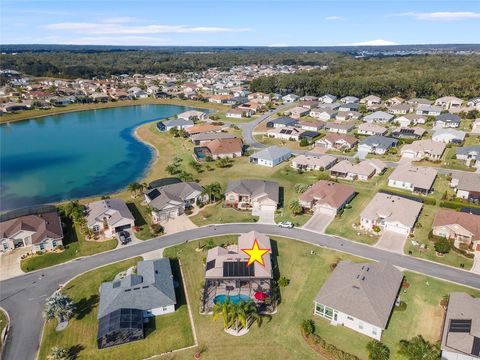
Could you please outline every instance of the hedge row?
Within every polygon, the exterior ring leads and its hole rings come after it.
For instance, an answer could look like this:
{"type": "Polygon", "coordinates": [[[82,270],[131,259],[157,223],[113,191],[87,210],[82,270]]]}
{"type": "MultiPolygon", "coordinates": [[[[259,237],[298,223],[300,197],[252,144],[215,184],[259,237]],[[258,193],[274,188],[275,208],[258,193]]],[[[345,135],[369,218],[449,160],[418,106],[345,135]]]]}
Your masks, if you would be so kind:
{"type": "Polygon", "coordinates": [[[360,360],[358,357],[352,354],[346,352],[338,348],[334,345],[327,342],[317,334],[311,334],[309,336],[315,344],[323,349],[334,357],[339,360],[360,360]]]}

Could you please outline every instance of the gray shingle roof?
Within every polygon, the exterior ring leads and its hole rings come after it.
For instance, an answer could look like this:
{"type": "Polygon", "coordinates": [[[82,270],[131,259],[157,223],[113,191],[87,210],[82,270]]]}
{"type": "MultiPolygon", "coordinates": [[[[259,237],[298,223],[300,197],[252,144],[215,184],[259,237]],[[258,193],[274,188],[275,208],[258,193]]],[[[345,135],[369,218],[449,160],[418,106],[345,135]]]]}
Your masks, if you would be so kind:
{"type": "Polygon", "coordinates": [[[449,113],[445,113],[445,114],[438,115],[435,119],[436,121],[440,121],[452,123],[459,123],[461,122],[461,118],[457,115],[449,113]]]}
{"type": "Polygon", "coordinates": [[[354,263],[350,261],[342,261],[337,266],[331,275],[322,287],[315,300],[317,302],[379,327],[385,329],[400,288],[403,278],[403,274],[391,265],[384,263],[354,263]]]}
{"type": "Polygon", "coordinates": [[[282,147],[276,146],[272,146],[259,151],[252,155],[252,157],[257,158],[261,158],[261,159],[273,161],[282,157],[291,155],[291,151],[289,149],[282,147]]]}
{"type": "Polygon", "coordinates": [[[137,264],[137,274],[131,274],[120,280],[102,283],[100,290],[100,297],[99,308],[97,316],[98,319],[116,310],[124,308],[130,308],[144,310],[148,310],[165,306],[176,305],[176,299],[170,262],[169,258],[162,258],[162,259],[142,261],[137,264]]]}
{"type": "Polygon", "coordinates": [[[146,194],[151,201],[150,206],[156,209],[161,210],[168,204],[180,205],[194,193],[203,193],[203,187],[195,182],[181,182],[179,183],[167,185],[153,189],[146,194]]]}
{"type": "Polygon", "coordinates": [[[366,138],[360,142],[360,145],[363,145],[374,146],[378,148],[382,148],[387,149],[398,144],[398,140],[393,138],[377,135],[373,135],[366,138]]]}
{"type": "Polygon", "coordinates": [[[244,179],[240,180],[229,180],[225,193],[233,192],[239,194],[245,194],[249,195],[253,197],[263,194],[265,194],[271,199],[277,203],[279,202],[279,187],[278,183],[271,181],[251,179],[244,179]]]}

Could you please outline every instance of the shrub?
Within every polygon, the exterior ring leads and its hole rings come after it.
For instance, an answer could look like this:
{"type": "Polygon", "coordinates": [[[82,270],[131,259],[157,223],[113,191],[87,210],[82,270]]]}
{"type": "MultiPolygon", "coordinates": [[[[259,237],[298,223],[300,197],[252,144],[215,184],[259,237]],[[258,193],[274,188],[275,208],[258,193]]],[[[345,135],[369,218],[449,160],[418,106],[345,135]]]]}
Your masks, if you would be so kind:
{"type": "Polygon", "coordinates": [[[313,321],[314,320],[309,319],[302,321],[302,329],[305,335],[308,336],[309,336],[314,333],[315,329],[315,325],[313,321]]]}
{"type": "Polygon", "coordinates": [[[372,360],[388,360],[390,357],[390,349],[384,344],[376,340],[373,340],[368,343],[366,347],[368,352],[369,352],[369,359],[372,360]]]}
{"type": "Polygon", "coordinates": [[[156,235],[157,234],[163,233],[163,227],[159,224],[152,224],[150,227],[151,232],[156,235]]]}
{"type": "Polygon", "coordinates": [[[402,312],[406,310],[407,308],[407,304],[403,301],[401,301],[399,305],[394,307],[394,311],[397,311],[402,312]]]}
{"type": "Polygon", "coordinates": [[[451,249],[451,245],[449,240],[445,238],[441,237],[438,241],[437,240],[434,246],[436,252],[443,254],[444,254],[448,253],[451,249]]]}
{"type": "Polygon", "coordinates": [[[289,285],[290,281],[291,280],[285,277],[286,276],[281,276],[278,281],[278,285],[282,288],[283,288],[289,285]]]}

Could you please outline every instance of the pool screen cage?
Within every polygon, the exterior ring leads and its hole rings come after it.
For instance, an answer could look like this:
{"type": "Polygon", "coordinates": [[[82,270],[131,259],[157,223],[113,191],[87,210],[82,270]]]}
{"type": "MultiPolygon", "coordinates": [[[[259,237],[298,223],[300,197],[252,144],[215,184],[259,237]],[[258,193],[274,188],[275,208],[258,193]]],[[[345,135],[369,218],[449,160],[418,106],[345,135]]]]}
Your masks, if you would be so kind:
{"type": "Polygon", "coordinates": [[[144,338],[144,330],[143,326],[144,320],[143,315],[143,311],[138,309],[123,308],[111,312],[99,319],[99,325],[97,337],[97,344],[99,349],[101,349],[134,341],[139,340],[144,338]]]}

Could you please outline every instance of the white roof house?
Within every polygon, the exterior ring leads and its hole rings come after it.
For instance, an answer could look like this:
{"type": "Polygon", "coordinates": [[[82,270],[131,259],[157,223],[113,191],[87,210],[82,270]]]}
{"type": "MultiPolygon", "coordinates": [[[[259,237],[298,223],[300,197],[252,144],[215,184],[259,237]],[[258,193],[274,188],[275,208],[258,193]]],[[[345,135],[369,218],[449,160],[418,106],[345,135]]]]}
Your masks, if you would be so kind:
{"type": "Polygon", "coordinates": [[[425,194],[429,194],[437,175],[437,170],[431,167],[419,167],[408,165],[398,165],[389,177],[388,186],[408,190],[425,194]]]}

